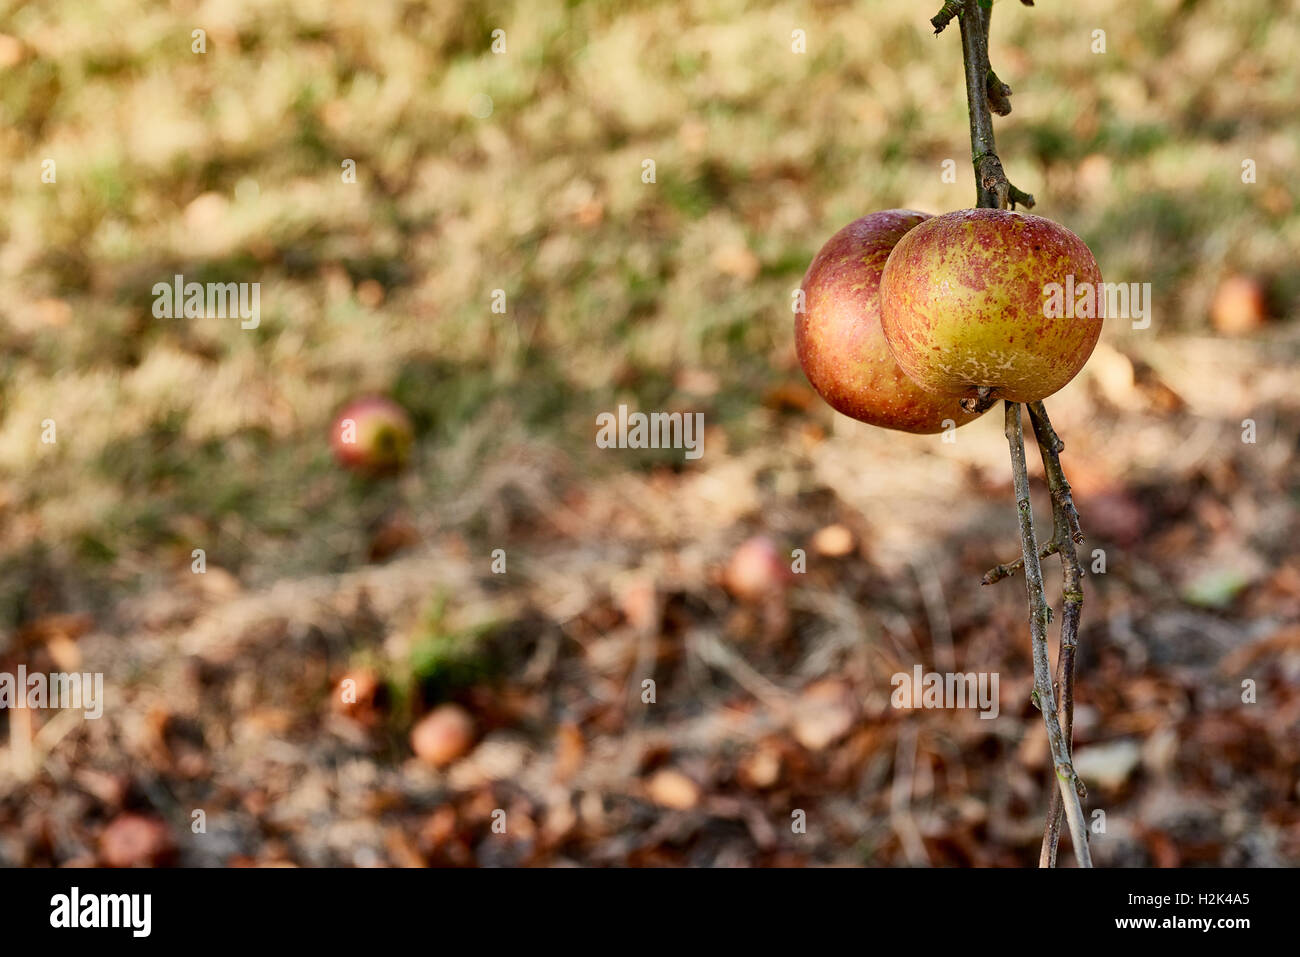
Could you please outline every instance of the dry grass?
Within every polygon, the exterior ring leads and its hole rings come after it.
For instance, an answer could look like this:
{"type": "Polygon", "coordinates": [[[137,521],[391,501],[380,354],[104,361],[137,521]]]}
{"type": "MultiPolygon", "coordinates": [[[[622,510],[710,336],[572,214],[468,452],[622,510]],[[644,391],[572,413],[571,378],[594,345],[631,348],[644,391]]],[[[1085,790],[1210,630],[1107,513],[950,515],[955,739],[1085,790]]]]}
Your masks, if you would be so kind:
{"type": "MultiPolygon", "coordinates": [[[[932,38],[910,4],[487,4],[295,3],[9,3],[4,51],[3,252],[0,256],[0,447],[5,553],[112,578],[111,565],[142,571],[198,542],[229,566],[263,575],[346,562],[365,499],[328,465],[321,438],[333,408],[358,390],[394,391],[418,413],[422,468],[394,495],[419,514],[471,488],[482,468],[520,442],[538,441],[591,461],[587,423],[620,400],[656,407],[700,401],[736,443],[764,441],[752,397],[791,374],[787,297],[819,241],[849,218],[876,207],[960,208],[972,194],[955,35],[932,38]],[[178,271],[190,278],[263,283],[261,328],[244,332],[231,320],[154,320],[149,288],[178,271]],[[717,383],[703,398],[682,385],[698,369],[717,383]],[[485,121],[468,112],[479,93],[494,101],[485,121]],[[57,446],[38,442],[43,419],[57,422],[57,446]],[[506,29],[507,54],[490,53],[490,31],[506,29]],[[190,30],[207,30],[207,54],[191,53],[190,30]],[[507,293],[507,316],[489,311],[492,289],[507,293]],[[791,53],[791,30],[807,31],[808,53],[791,53]],[[357,161],[357,183],[341,183],[340,162],[357,161]],[[941,181],[943,159],[956,159],[957,184],[941,181]],[[57,162],[57,183],[41,183],[42,160],[57,162]],[[640,181],[645,158],[657,163],[657,183],[640,181]]],[[[1280,3],[1248,2],[1225,9],[1111,2],[1083,11],[1057,4],[997,10],[992,59],[1018,93],[998,132],[1013,178],[1042,198],[1040,209],[1088,239],[1109,277],[1154,283],[1159,335],[1198,328],[1219,273],[1244,267],[1269,279],[1284,310],[1294,309],[1297,218],[1296,22],[1280,3]],[[1258,184],[1242,185],[1238,167],[1247,156],[1258,163],[1258,184]],[[1096,28],[1107,30],[1107,54],[1088,52],[1096,28]]]]}

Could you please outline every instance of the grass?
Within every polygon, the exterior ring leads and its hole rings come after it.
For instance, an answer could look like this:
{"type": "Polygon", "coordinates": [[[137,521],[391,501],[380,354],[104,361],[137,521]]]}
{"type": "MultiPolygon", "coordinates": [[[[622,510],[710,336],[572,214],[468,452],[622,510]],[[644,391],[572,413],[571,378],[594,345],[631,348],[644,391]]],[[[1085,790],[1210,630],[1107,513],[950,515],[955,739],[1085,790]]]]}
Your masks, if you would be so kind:
{"type": "MultiPolygon", "coordinates": [[[[957,34],[930,37],[925,8],[899,3],[569,2],[405,4],[383,0],[272,0],[179,10],[165,2],[0,2],[22,56],[0,69],[1,156],[8,173],[0,187],[0,561],[12,567],[38,551],[57,573],[124,585],[158,576],[169,557],[199,546],[247,578],[299,573],[353,562],[377,510],[400,506],[437,524],[441,506],[470,490],[493,461],[528,443],[555,448],[593,476],[614,467],[594,451],[594,415],[623,401],[640,408],[696,401],[681,391],[683,371],[716,376],[707,415],[736,445],[765,440],[756,397],[798,373],[791,363],[789,296],[819,243],[851,217],[897,204],[938,212],[969,205],[972,190],[957,34]],[[339,474],[324,446],[331,413],[353,394],[390,392],[412,411],[419,435],[418,470],[384,489],[339,474]],[[229,320],[157,320],[150,314],[151,284],[180,272],[193,281],[262,282],[262,325],[250,333],[229,320]],[[490,118],[469,114],[475,94],[493,98],[490,118]],[[44,419],[58,423],[57,445],[39,443],[44,419]],[[806,30],[807,54],[791,53],[792,30],[806,30]],[[491,53],[491,31],[506,30],[507,53],[491,53]],[[207,53],[190,51],[195,27],[207,30],[207,53]],[[958,182],[941,181],[945,158],[957,160],[958,182]],[[506,315],[489,310],[496,289],[506,292],[506,315]],[[57,181],[41,182],[44,160],[55,160],[57,181]],[[642,182],[643,160],[655,160],[656,182],[642,182]],[[341,180],[345,159],[356,161],[356,183],[341,180]]],[[[1015,92],[1013,114],[995,125],[1010,176],[1095,248],[1108,279],[1153,282],[1161,336],[1205,330],[1204,304],[1221,272],[1245,267],[1271,280],[1287,314],[1295,313],[1294,251],[1300,244],[1296,204],[1300,27],[1286,3],[1251,0],[1225,6],[1107,0],[1082,10],[1058,4],[995,7],[992,60],[1015,92]],[[1258,183],[1240,182],[1242,159],[1257,160],[1258,183]],[[1092,30],[1106,29],[1107,53],[1091,54],[1092,30]]],[[[11,626],[32,612],[22,576],[3,578],[0,608],[11,626]]]]}

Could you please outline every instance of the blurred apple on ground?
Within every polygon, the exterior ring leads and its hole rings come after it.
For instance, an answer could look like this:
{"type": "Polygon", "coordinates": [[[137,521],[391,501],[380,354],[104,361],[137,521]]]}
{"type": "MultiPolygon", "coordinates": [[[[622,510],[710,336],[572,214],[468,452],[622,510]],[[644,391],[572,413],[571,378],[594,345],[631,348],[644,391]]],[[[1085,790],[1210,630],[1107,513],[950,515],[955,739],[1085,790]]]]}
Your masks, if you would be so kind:
{"type": "Polygon", "coordinates": [[[337,461],[346,467],[359,472],[372,475],[390,474],[399,470],[409,462],[414,436],[410,418],[404,409],[390,399],[380,396],[370,396],[351,402],[338,414],[331,431],[331,446],[337,461]]]}
{"type": "Polygon", "coordinates": [[[1263,327],[1267,321],[1267,304],[1265,292],[1261,283],[1253,277],[1234,273],[1226,277],[1217,288],[1211,306],[1211,320],[1216,331],[1226,335],[1244,335],[1252,333],[1263,327]]]}
{"type": "Polygon", "coordinates": [[[410,739],[413,752],[423,762],[437,768],[443,768],[453,763],[468,752],[474,740],[475,731],[473,719],[465,709],[455,704],[445,704],[436,708],[418,722],[411,731],[410,739]]]}
{"type": "Polygon", "coordinates": [[[740,545],[732,555],[724,571],[723,582],[728,591],[741,601],[759,603],[780,595],[786,590],[792,579],[792,569],[771,538],[761,535],[750,538],[740,545]]]}

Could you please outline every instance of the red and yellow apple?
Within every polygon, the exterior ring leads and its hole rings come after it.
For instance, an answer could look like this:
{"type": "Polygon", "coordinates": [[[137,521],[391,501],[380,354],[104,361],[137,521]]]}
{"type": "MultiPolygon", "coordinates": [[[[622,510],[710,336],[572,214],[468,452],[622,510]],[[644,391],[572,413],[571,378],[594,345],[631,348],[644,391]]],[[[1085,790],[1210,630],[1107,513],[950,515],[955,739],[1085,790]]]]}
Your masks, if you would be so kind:
{"type": "Polygon", "coordinates": [[[880,282],[881,318],[885,340],[903,372],[919,386],[933,394],[969,400],[1031,402],[1053,394],[1067,384],[1083,366],[1098,341],[1106,306],[1099,267],[1086,244],[1069,230],[1043,217],[996,209],[968,209],[928,219],[903,235],[889,256],[880,282]]]}
{"type": "Polygon", "coordinates": [[[790,586],[793,576],[789,563],[782,555],[775,542],[767,536],[760,535],[748,539],[735,550],[723,572],[723,582],[728,591],[742,601],[758,603],[773,597],[778,597],[790,586]]]}
{"type": "Polygon", "coordinates": [[[802,282],[803,310],[796,315],[795,336],[799,361],[811,385],[835,410],[867,424],[914,433],[942,432],[946,421],[958,426],[978,417],[961,409],[958,398],[932,395],[909,380],[892,356],[882,333],[879,289],[882,272],[893,248],[911,230],[931,218],[927,214],[908,210],[886,210],[853,221],[830,238],[813,259],[802,282]]]}
{"type": "Polygon", "coordinates": [[[383,396],[370,396],[353,401],[339,413],[331,429],[331,446],[338,462],[353,470],[376,475],[394,472],[402,468],[409,458],[413,442],[413,430],[409,416],[400,405],[383,396]]]}

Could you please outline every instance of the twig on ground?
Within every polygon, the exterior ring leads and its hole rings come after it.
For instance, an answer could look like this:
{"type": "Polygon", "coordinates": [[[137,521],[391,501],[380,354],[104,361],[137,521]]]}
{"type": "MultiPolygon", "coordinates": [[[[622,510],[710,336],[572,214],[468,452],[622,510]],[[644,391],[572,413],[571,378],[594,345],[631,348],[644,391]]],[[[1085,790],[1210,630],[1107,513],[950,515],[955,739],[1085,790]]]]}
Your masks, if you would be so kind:
{"type": "Polygon", "coordinates": [[[913,791],[918,732],[913,722],[904,722],[897,739],[893,780],[890,797],[890,823],[912,867],[925,867],[931,864],[915,820],[911,812],[911,800],[913,791]]]}
{"type": "Polygon", "coordinates": [[[933,556],[925,556],[925,566],[918,561],[912,561],[912,567],[917,580],[930,629],[932,656],[936,668],[942,672],[953,672],[956,667],[951,622],[939,577],[933,573],[938,561],[933,556]]]}

